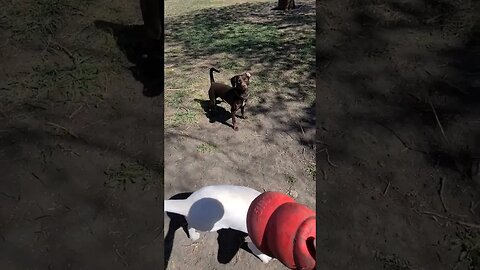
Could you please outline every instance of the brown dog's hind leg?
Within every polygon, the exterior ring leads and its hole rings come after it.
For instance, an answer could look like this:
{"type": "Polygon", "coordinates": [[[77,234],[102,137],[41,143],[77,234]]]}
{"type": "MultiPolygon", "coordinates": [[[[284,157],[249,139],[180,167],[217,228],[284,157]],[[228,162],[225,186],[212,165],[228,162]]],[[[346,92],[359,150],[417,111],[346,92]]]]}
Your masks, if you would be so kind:
{"type": "Polygon", "coordinates": [[[209,103],[210,107],[210,111],[214,111],[216,106],[216,98],[213,92],[211,91],[209,91],[209,97],[210,101],[209,103]]]}

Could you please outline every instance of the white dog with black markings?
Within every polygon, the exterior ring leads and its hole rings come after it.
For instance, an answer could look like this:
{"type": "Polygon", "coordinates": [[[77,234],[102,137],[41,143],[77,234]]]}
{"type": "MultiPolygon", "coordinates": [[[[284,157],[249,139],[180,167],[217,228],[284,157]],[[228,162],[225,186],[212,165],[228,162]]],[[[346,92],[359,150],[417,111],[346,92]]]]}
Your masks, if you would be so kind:
{"type": "MultiPolygon", "coordinates": [[[[204,187],[192,193],[187,199],[181,200],[164,200],[164,211],[179,214],[185,216],[188,226],[189,238],[193,241],[199,240],[200,235],[199,231],[204,232],[214,232],[223,229],[234,229],[248,234],[246,221],[248,210],[253,200],[262,193],[248,187],[229,185],[213,185],[204,187]]],[[[252,253],[265,263],[267,263],[272,259],[269,255],[263,254],[248,238],[247,244],[252,253]]]]}

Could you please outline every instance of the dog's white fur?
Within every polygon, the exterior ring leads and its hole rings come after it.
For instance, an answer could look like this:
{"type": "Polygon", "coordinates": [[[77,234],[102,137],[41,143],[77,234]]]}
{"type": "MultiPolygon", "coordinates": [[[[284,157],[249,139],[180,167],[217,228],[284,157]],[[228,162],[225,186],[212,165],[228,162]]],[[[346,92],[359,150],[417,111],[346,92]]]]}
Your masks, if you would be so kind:
{"type": "MultiPolygon", "coordinates": [[[[193,241],[199,240],[200,235],[198,231],[207,232],[214,232],[223,229],[234,229],[248,234],[246,222],[247,214],[250,205],[255,198],[262,193],[248,187],[229,185],[215,185],[204,187],[194,192],[186,200],[164,200],[164,211],[184,215],[188,223],[189,238],[193,241]]],[[[264,263],[268,263],[272,258],[262,252],[248,239],[247,243],[250,250],[264,263]]]]}

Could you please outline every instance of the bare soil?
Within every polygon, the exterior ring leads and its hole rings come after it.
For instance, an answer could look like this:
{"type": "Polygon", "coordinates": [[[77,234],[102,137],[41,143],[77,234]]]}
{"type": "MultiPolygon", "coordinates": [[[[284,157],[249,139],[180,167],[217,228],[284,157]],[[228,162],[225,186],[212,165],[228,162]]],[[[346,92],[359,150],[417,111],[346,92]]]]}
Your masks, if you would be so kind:
{"type": "MultiPolygon", "coordinates": [[[[155,80],[146,65],[139,62],[138,40],[142,32],[141,14],[137,2],[133,1],[3,1],[0,16],[0,59],[0,166],[2,173],[0,184],[0,269],[159,269],[163,263],[162,227],[163,169],[163,102],[160,93],[144,92],[144,86],[155,80]]],[[[161,69],[154,76],[162,78],[161,69]]]]}
{"type": "Polygon", "coordinates": [[[480,109],[479,82],[480,62],[478,1],[382,1],[360,0],[356,1],[324,1],[317,6],[317,161],[318,261],[322,269],[480,269],[479,230],[480,218],[480,175],[478,170],[480,155],[480,109]]]}

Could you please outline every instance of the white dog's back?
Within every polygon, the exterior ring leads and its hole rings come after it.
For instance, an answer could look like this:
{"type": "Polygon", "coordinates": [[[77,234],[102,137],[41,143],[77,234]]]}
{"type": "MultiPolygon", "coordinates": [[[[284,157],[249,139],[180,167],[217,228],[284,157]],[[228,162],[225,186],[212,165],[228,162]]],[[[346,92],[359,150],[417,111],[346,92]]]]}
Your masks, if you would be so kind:
{"type": "Polygon", "coordinates": [[[247,233],[246,220],[248,209],[251,203],[261,193],[253,189],[246,187],[230,185],[216,185],[204,187],[193,193],[186,200],[164,200],[164,211],[175,213],[185,216],[189,226],[200,231],[216,231],[223,228],[229,228],[241,231],[247,233]]]}

